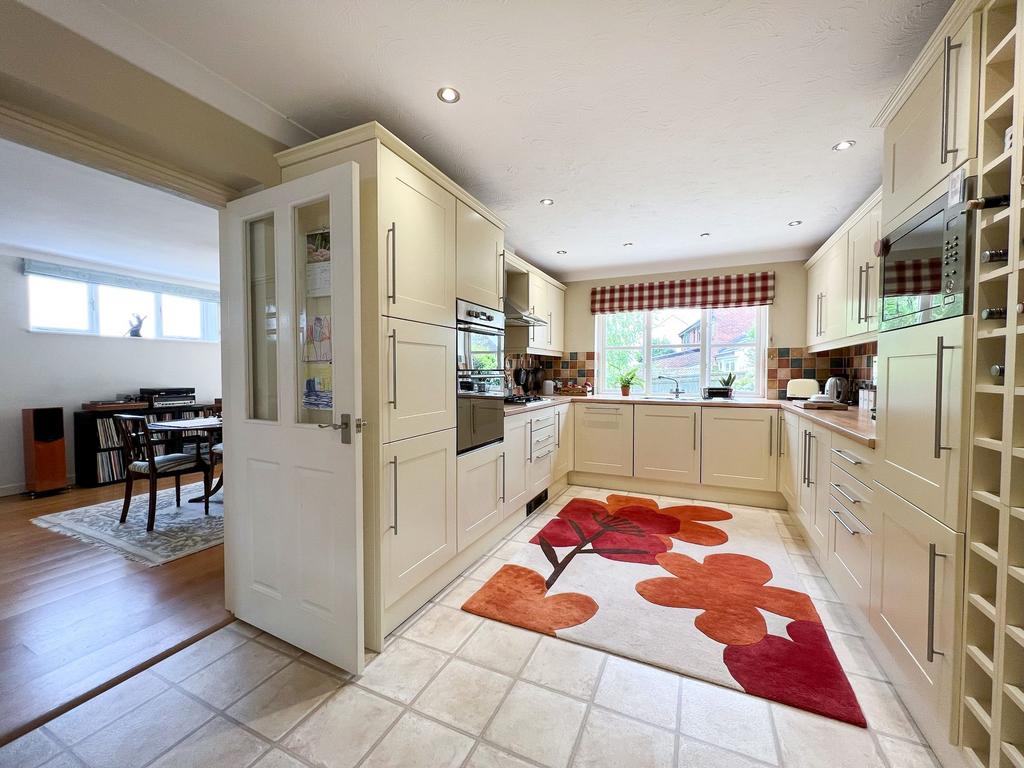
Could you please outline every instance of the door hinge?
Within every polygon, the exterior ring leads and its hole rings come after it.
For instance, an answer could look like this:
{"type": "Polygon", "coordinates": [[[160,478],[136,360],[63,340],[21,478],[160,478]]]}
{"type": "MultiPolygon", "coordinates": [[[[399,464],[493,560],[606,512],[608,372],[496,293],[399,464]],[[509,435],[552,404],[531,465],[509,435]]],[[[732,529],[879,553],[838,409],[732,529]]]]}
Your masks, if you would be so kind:
{"type": "Polygon", "coordinates": [[[355,421],[355,430],[357,434],[361,433],[368,425],[367,420],[358,417],[355,421]]]}

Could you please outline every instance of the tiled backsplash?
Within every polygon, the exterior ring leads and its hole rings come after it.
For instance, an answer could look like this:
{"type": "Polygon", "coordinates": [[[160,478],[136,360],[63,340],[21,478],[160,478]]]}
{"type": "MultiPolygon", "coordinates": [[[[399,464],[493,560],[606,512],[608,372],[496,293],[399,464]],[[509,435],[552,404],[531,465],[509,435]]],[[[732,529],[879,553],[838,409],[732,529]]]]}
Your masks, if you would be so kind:
{"type": "Polygon", "coordinates": [[[767,397],[771,399],[785,399],[788,382],[793,379],[804,378],[815,378],[821,387],[830,376],[851,375],[854,380],[871,380],[873,359],[877,352],[877,342],[869,342],[848,347],[813,353],[798,347],[768,347],[767,397]]]}
{"type": "Polygon", "coordinates": [[[541,365],[545,370],[545,378],[554,380],[562,385],[572,385],[581,386],[589,379],[592,384],[596,382],[595,361],[595,351],[586,352],[570,352],[564,353],[563,357],[549,358],[541,358],[541,365]]]}

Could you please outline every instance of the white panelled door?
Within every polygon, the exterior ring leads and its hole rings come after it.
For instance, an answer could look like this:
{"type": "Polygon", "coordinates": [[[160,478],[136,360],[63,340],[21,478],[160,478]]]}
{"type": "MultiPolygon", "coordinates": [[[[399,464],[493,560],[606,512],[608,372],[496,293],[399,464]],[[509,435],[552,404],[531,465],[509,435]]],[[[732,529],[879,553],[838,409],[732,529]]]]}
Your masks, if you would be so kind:
{"type": "Polygon", "coordinates": [[[225,566],[227,607],[238,617],[352,673],[359,673],[363,665],[363,604],[361,442],[358,415],[360,409],[358,166],[350,162],[235,200],[221,215],[222,348],[225,457],[225,566]]]}

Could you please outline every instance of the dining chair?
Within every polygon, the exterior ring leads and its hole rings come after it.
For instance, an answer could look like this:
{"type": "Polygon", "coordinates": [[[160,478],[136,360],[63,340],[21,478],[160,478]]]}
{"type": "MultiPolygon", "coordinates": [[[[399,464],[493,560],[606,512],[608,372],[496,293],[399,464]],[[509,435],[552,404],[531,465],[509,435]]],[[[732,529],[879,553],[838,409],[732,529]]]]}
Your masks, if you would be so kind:
{"type": "Polygon", "coordinates": [[[149,423],[144,416],[131,414],[116,414],[114,418],[120,432],[125,469],[125,496],[120,521],[123,525],[127,519],[135,477],[147,477],[149,481],[149,498],[147,531],[152,531],[155,526],[157,482],[159,478],[173,476],[175,480],[176,503],[179,508],[181,503],[180,486],[181,475],[199,471],[204,475],[205,514],[209,514],[209,496],[212,474],[211,464],[203,460],[198,453],[172,453],[157,455],[149,423]]]}

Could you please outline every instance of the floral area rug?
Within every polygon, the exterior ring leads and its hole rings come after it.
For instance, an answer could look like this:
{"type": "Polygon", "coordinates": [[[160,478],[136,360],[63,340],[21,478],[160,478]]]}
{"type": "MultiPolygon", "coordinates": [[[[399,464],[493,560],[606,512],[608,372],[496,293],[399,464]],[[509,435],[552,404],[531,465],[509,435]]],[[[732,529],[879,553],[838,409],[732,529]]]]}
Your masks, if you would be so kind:
{"type": "Polygon", "coordinates": [[[543,526],[513,562],[505,565],[462,605],[464,611],[604,650],[866,728],[866,720],[814,607],[788,557],[773,514],[766,510],[690,505],[660,507],[654,499],[611,494],[606,501],[574,497],[543,526]]]}
{"type": "Polygon", "coordinates": [[[128,518],[124,526],[119,523],[123,499],[34,518],[34,524],[83,541],[104,546],[116,550],[129,559],[153,566],[168,562],[223,543],[223,508],[221,491],[211,498],[210,515],[204,515],[204,504],[189,504],[187,500],[203,494],[202,482],[181,487],[182,506],[176,507],[174,488],[158,490],[155,527],[153,531],[146,532],[148,513],[148,493],[134,496],[130,504],[128,518]]]}

